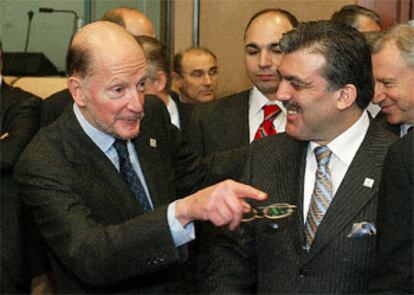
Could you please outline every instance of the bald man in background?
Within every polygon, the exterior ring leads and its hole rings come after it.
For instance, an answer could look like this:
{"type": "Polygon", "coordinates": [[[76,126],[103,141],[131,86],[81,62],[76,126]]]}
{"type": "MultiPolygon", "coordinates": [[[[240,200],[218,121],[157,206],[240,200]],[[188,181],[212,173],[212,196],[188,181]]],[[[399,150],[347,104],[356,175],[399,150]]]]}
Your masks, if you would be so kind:
{"type": "MultiPolygon", "coordinates": [[[[108,10],[103,16],[102,19],[119,25],[135,36],[147,36],[155,38],[156,34],[154,25],[146,15],[136,9],[128,7],[119,7],[108,10]]],[[[40,124],[42,126],[47,126],[58,118],[65,108],[69,106],[72,101],[68,89],[65,89],[54,94],[53,94],[44,101],[42,108],[40,124]]]]}

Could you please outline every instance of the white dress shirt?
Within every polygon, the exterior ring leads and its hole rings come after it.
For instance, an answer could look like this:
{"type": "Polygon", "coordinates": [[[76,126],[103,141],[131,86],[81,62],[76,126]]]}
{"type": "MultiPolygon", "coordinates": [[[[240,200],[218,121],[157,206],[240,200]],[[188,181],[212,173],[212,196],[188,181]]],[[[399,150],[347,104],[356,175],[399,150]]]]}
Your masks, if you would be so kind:
{"type": "Polygon", "coordinates": [[[178,108],[176,103],[169,94],[168,96],[168,100],[167,109],[169,113],[171,121],[171,123],[180,129],[180,121],[178,108]]]}
{"type": "Polygon", "coordinates": [[[400,129],[400,137],[402,137],[406,135],[408,131],[409,128],[414,126],[413,124],[406,123],[402,123],[404,124],[401,124],[400,129]]]}
{"type": "MultiPolygon", "coordinates": [[[[119,172],[120,171],[118,154],[113,146],[115,139],[114,137],[92,126],[84,117],[75,103],[73,107],[74,112],[77,119],[82,128],[87,135],[110,160],[119,172]]],[[[191,223],[184,228],[181,224],[175,217],[175,201],[168,206],[167,218],[174,242],[177,247],[191,241],[195,238],[195,235],[193,223],[191,223]]],[[[137,173],[138,177],[142,184],[146,195],[151,206],[153,209],[153,204],[149,192],[139,161],[136,151],[132,142],[128,139],[127,147],[131,163],[135,172],[137,173]]]]}
{"type": "Polygon", "coordinates": [[[250,143],[254,140],[255,135],[260,125],[264,119],[264,113],[263,106],[268,105],[274,104],[278,106],[281,110],[273,122],[274,127],[278,133],[285,131],[286,119],[286,109],[280,101],[271,101],[266,98],[255,86],[250,93],[249,104],[249,133],[250,143]]]}
{"type": "MultiPolygon", "coordinates": [[[[334,197],[347,171],[365,136],[369,126],[369,118],[367,113],[365,110],[361,117],[352,126],[329,143],[327,145],[332,152],[331,158],[328,166],[330,170],[332,178],[332,192],[334,197]]],[[[304,198],[303,209],[304,221],[305,223],[315,182],[315,176],[317,168],[317,163],[314,150],[319,145],[311,141],[308,146],[307,153],[304,184],[304,198]]]]}

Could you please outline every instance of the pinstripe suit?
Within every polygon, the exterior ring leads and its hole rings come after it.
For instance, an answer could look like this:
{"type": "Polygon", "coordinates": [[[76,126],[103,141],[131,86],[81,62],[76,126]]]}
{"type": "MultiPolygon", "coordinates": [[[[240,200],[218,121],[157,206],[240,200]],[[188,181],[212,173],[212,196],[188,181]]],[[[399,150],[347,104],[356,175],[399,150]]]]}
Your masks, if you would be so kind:
{"type": "Polygon", "coordinates": [[[366,221],[376,223],[377,194],[382,166],[388,146],[398,139],[375,122],[370,125],[367,133],[336,194],[334,199],[318,229],[312,247],[308,253],[304,248],[303,194],[307,142],[302,142],[283,134],[253,143],[243,180],[252,185],[269,193],[269,199],[265,203],[286,202],[297,205],[297,211],[287,219],[278,223],[279,228],[275,229],[274,223],[266,220],[253,222],[242,226],[235,234],[224,233],[220,238],[212,256],[214,260],[209,270],[209,276],[205,291],[216,293],[240,292],[269,294],[282,293],[361,293],[367,290],[367,279],[371,269],[375,247],[375,236],[366,236],[358,238],[347,238],[354,223],[366,221]],[[374,179],[374,183],[371,188],[363,184],[366,178],[374,179]]]}

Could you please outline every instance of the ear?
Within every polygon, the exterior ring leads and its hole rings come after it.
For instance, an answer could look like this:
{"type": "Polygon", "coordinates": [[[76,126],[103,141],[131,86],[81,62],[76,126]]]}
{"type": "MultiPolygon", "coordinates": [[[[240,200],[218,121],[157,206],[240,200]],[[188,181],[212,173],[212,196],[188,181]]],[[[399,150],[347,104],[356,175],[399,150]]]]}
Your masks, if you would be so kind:
{"type": "Polygon", "coordinates": [[[77,77],[72,76],[68,78],[68,88],[71,94],[73,99],[78,106],[83,108],[86,104],[86,99],[84,93],[83,85],[78,77],[77,77]]]}
{"type": "Polygon", "coordinates": [[[157,71],[158,80],[157,78],[156,83],[156,88],[157,92],[167,91],[166,87],[167,85],[167,75],[162,71],[157,71]]]}
{"type": "Polygon", "coordinates": [[[172,75],[174,83],[178,88],[182,88],[182,84],[181,80],[182,80],[181,76],[176,72],[172,72],[172,75]]]}
{"type": "Polygon", "coordinates": [[[357,91],[356,87],[352,84],[347,84],[342,88],[338,90],[337,91],[337,101],[336,105],[339,110],[343,110],[347,109],[353,105],[356,100],[357,95],[357,91]]]}

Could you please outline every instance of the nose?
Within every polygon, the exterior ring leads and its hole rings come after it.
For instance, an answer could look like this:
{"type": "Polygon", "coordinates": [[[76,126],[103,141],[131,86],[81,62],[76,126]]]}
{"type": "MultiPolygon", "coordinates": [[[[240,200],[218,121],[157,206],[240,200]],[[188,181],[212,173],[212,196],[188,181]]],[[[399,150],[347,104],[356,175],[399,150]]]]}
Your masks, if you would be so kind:
{"type": "Polygon", "coordinates": [[[207,85],[211,85],[212,83],[212,78],[209,73],[205,73],[203,77],[204,77],[203,80],[203,84],[207,85]]]}
{"type": "Polygon", "coordinates": [[[145,92],[143,91],[134,90],[136,91],[132,91],[132,93],[128,102],[128,109],[134,112],[139,113],[143,112],[143,108],[144,102],[145,92]]]}
{"type": "Polygon", "coordinates": [[[264,67],[269,67],[267,66],[271,65],[271,59],[269,54],[264,50],[263,49],[260,53],[259,58],[259,66],[263,68],[264,67]]]}
{"type": "Polygon", "coordinates": [[[375,84],[375,91],[374,96],[372,99],[372,103],[376,104],[380,104],[381,102],[385,100],[386,96],[385,94],[384,87],[381,83],[377,82],[375,84]]]}
{"type": "Polygon", "coordinates": [[[278,88],[276,92],[276,99],[283,102],[284,101],[289,101],[291,98],[291,94],[289,89],[290,89],[288,81],[282,79],[279,83],[278,88]]]}

